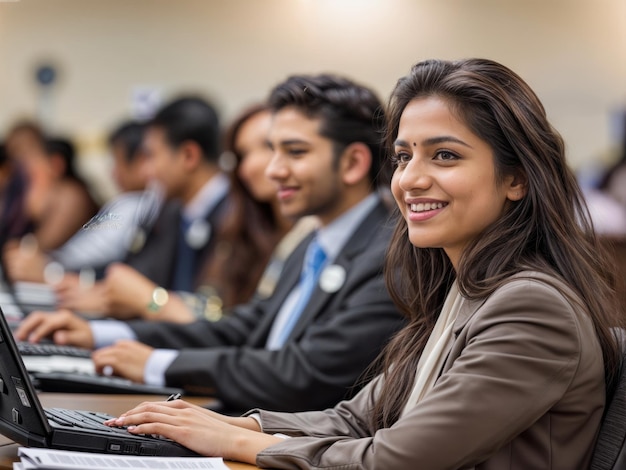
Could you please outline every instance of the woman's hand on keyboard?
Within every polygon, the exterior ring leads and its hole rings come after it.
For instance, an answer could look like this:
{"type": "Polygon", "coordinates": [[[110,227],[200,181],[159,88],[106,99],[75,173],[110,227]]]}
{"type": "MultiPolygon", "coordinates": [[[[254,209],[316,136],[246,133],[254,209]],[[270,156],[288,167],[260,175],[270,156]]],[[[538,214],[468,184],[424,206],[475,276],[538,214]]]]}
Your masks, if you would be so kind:
{"type": "Polygon", "coordinates": [[[91,329],[88,322],[74,314],[68,310],[60,310],[54,313],[46,312],[34,312],[28,315],[20,324],[14,334],[17,340],[34,342],[38,342],[45,338],[51,337],[55,343],[65,345],[71,345],[91,349],[94,347],[94,341],[91,329]]]}
{"type": "Polygon", "coordinates": [[[227,459],[255,464],[257,452],[282,441],[280,437],[262,433],[258,424],[253,418],[231,418],[188,403],[183,400],[175,400],[167,402],[145,402],[115,419],[107,420],[104,424],[110,426],[127,426],[128,432],[135,434],[159,435],[173,440],[203,455],[212,456],[221,456],[227,459]]]}

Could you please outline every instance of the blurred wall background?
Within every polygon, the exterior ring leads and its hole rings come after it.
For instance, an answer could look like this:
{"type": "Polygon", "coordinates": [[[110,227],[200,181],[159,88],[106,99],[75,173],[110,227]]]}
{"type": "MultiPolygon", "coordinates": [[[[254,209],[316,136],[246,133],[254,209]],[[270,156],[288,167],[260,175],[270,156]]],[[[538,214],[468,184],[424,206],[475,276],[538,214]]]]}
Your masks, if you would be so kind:
{"type": "Polygon", "coordinates": [[[143,111],[142,105],[156,104],[184,91],[200,92],[214,101],[220,109],[225,122],[246,104],[265,97],[271,87],[291,73],[339,72],[374,87],[385,100],[397,79],[407,72],[413,63],[426,58],[490,57],[511,67],[531,84],[545,104],[551,120],[567,141],[571,166],[578,168],[596,160],[610,159],[610,150],[617,140],[617,116],[626,104],[626,0],[0,0],[0,139],[14,120],[24,117],[42,118],[50,130],[70,134],[79,140],[85,170],[97,174],[102,163],[103,137],[118,120],[143,111]],[[37,65],[52,63],[58,70],[58,80],[46,91],[37,86],[34,77],[37,65]]]}

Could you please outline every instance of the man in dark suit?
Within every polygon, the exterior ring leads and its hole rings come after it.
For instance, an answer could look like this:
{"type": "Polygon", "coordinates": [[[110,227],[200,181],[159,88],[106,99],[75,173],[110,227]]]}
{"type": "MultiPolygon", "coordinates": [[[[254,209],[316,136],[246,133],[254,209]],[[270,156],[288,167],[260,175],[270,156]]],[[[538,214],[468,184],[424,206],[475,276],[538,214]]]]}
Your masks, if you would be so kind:
{"type": "Polygon", "coordinates": [[[276,183],[281,211],[288,217],[318,216],[321,228],[301,243],[287,260],[274,293],[267,299],[257,299],[233,309],[230,315],[215,323],[203,320],[187,325],[136,322],[125,324],[110,322],[86,322],[68,313],[29,317],[16,333],[19,338],[36,341],[51,334],[58,343],[97,347],[113,343],[116,338],[133,338],[143,342],[123,340],[95,352],[93,357],[97,367],[138,381],[184,387],[188,390],[213,393],[229,408],[238,410],[257,406],[286,411],[304,410],[330,406],[357,390],[353,384],[402,322],[384,286],[382,267],[391,229],[388,210],[378,191],[382,154],[380,131],[383,117],[381,104],[370,90],[338,76],[293,76],[273,90],[269,100],[275,115],[268,140],[275,153],[265,172],[276,183]]]}
{"type": "Polygon", "coordinates": [[[226,198],[228,191],[228,179],[220,170],[218,166],[220,131],[217,113],[209,103],[199,97],[183,97],[170,102],[161,109],[149,123],[143,145],[148,159],[147,169],[152,180],[157,182],[168,202],[153,226],[146,233],[138,232],[136,243],[124,262],[166,289],[194,291],[197,271],[213,248],[211,234],[223,218],[226,198]]]}

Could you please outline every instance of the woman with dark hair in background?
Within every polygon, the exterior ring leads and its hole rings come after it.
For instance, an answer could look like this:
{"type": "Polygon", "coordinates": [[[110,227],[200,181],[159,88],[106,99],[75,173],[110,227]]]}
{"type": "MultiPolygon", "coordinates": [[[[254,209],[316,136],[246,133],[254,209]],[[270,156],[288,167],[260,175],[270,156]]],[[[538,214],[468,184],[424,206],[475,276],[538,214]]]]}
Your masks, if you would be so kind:
{"type": "Polygon", "coordinates": [[[4,145],[0,145],[0,250],[7,240],[15,239],[19,238],[31,230],[31,225],[25,213],[24,207],[24,196],[26,189],[26,179],[22,168],[12,159],[9,156],[4,145]]]}
{"type": "MultiPolygon", "coordinates": [[[[55,286],[66,295],[72,295],[73,288],[77,283],[79,270],[92,271],[91,277],[112,262],[121,261],[127,254],[138,225],[149,226],[150,218],[158,214],[160,202],[158,196],[146,190],[147,178],[145,170],[145,156],[142,150],[142,141],[145,130],[144,124],[132,121],[125,121],[115,127],[108,137],[113,163],[112,174],[120,192],[103,206],[96,216],[86,223],[65,243],[58,248],[47,252],[32,249],[30,253],[22,253],[23,250],[12,250],[5,258],[6,265],[12,279],[22,281],[44,282],[44,269],[51,262],[59,263],[66,273],[61,285],[55,286]]],[[[64,144],[51,142],[49,148],[64,144]]]]}
{"type": "Polygon", "coordinates": [[[33,233],[36,246],[44,251],[55,249],[64,243],[90,219],[97,212],[98,206],[89,191],[86,184],[75,170],[75,149],[73,143],[64,138],[47,138],[35,123],[24,122],[15,125],[6,138],[6,147],[9,157],[23,167],[27,182],[24,204],[25,211],[33,226],[33,233]]]}
{"type": "Polygon", "coordinates": [[[214,316],[220,303],[227,307],[246,302],[254,293],[272,253],[279,241],[291,227],[292,223],[281,215],[277,203],[275,186],[264,174],[272,153],[267,144],[267,135],[271,121],[271,113],[266,105],[255,105],[242,112],[232,123],[225,136],[225,152],[222,156],[222,164],[231,177],[228,211],[217,235],[219,240],[215,254],[204,267],[202,271],[203,284],[198,293],[208,301],[197,304],[199,296],[184,296],[188,305],[193,307],[197,314],[214,316]]]}
{"type": "Polygon", "coordinates": [[[390,100],[388,140],[395,172],[390,186],[400,212],[387,259],[387,285],[395,302],[408,319],[408,325],[390,342],[382,358],[382,373],[353,398],[325,411],[289,414],[255,410],[246,417],[227,417],[179,400],[141,404],[108,424],[127,426],[130,433],[163,435],[200,453],[253,463],[264,468],[337,469],[401,468],[406,469],[581,469],[589,466],[607,397],[612,393],[620,365],[620,349],[611,328],[621,324],[614,299],[615,276],[591,226],[580,189],[566,162],[562,138],[552,127],[537,96],[517,74],[495,62],[480,58],[452,62],[431,60],[418,63],[407,76],[399,80],[390,100]]]}

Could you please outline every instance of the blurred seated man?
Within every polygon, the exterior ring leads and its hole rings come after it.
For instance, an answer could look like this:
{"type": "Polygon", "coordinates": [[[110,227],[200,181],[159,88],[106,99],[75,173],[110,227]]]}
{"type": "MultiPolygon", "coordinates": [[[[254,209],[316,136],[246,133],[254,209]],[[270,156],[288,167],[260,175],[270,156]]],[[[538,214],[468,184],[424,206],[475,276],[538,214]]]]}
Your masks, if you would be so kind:
{"type": "Polygon", "coordinates": [[[384,119],[381,103],[372,91],[347,79],[330,75],[291,77],[274,88],[270,97],[273,119],[268,139],[274,154],[265,172],[274,183],[282,215],[294,219],[314,215],[319,219],[320,228],[301,242],[287,259],[273,294],[266,298],[255,297],[250,303],[237,306],[219,321],[200,320],[187,324],[152,322],[87,321],[67,311],[48,315],[36,313],[27,318],[16,333],[18,338],[36,342],[50,335],[55,342],[99,349],[93,355],[96,367],[137,381],[183,387],[190,391],[213,394],[230,410],[239,410],[257,406],[286,411],[305,410],[331,406],[357,390],[355,382],[389,338],[403,323],[385,287],[382,269],[391,231],[388,207],[380,196],[378,184],[382,178],[381,164],[384,153],[380,133],[384,119]]]}

